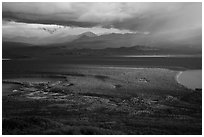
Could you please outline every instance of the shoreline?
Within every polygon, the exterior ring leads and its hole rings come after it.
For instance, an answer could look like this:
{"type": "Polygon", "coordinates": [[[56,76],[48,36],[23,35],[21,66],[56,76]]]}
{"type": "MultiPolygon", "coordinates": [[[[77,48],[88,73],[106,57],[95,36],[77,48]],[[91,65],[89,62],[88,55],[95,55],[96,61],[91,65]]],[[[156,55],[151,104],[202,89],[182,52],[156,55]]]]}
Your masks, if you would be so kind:
{"type": "MultiPolygon", "coordinates": [[[[193,69],[195,70],[190,70],[180,71],[176,74],[175,78],[176,82],[186,88],[194,91],[198,88],[200,87],[191,88],[186,86],[184,85],[186,84],[182,84],[182,83],[179,79],[179,78],[181,75],[182,74],[187,71],[197,71],[201,70],[202,72],[202,69],[193,69]]],[[[201,88],[202,90],[202,87],[201,88]]]]}
{"type": "Polygon", "coordinates": [[[185,87],[183,84],[181,84],[181,83],[178,78],[179,78],[179,77],[183,72],[184,71],[180,71],[176,74],[175,79],[177,82],[177,83],[185,87]]]}
{"type": "MultiPolygon", "coordinates": [[[[191,88],[186,87],[185,85],[184,85],[179,81],[179,78],[180,76],[184,71],[180,71],[176,74],[176,76],[175,76],[175,80],[179,85],[189,90],[195,90],[195,89],[191,89],[191,88]]],[[[185,70],[186,71],[186,70],[185,70]]]]}

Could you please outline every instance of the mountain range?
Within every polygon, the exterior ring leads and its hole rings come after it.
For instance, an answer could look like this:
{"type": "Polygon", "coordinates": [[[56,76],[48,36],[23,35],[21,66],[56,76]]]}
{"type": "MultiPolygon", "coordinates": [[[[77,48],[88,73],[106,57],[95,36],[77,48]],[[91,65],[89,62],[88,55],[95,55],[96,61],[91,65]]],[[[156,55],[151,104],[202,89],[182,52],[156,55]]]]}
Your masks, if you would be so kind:
{"type": "Polygon", "coordinates": [[[84,56],[82,55],[91,56],[89,55],[95,56],[99,56],[122,55],[128,55],[161,54],[201,54],[201,50],[198,48],[193,48],[192,44],[188,45],[184,44],[185,45],[173,46],[175,45],[169,46],[157,46],[147,45],[146,43],[150,40],[148,36],[138,33],[130,33],[122,34],[114,33],[101,35],[97,35],[92,32],[86,32],[79,35],[73,35],[68,37],[60,37],[62,38],[57,37],[56,39],[52,38],[42,39],[42,41],[49,41],[50,39],[50,44],[37,44],[33,44],[33,38],[28,39],[22,38],[15,38],[11,40],[3,38],[2,48],[3,52],[3,58],[17,58],[28,57],[51,56],[84,56]],[[53,45],[53,41],[55,42],[53,45]]]}
{"type": "Polygon", "coordinates": [[[65,43],[71,42],[79,38],[84,36],[91,37],[97,36],[97,35],[91,32],[87,32],[77,35],[71,35],[61,34],[57,34],[57,37],[56,34],[52,34],[52,33],[47,37],[41,37],[43,38],[35,37],[25,37],[19,36],[11,38],[4,38],[3,36],[3,41],[9,42],[13,42],[26,43],[38,46],[39,45],[43,46],[48,45],[54,44],[65,43]]]}

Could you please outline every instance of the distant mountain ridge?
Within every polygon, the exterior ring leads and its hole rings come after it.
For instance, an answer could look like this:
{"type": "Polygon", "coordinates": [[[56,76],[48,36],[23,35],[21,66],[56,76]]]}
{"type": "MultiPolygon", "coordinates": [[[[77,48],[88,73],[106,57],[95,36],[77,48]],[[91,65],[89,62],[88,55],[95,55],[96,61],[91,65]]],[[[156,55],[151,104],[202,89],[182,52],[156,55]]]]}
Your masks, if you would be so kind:
{"type": "MultiPolygon", "coordinates": [[[[119,33],[112,33],[100,35],[96,35],[95,33],[88,31],[89,32],[85,32],[78,35],[72,35],[66,36],[62,35],[61,37],[56,37],[52,34],[50,37],[38,39],[34,38],[29,38],[25,39],[21,37],[16,38],[18,39],[12,38],[11,40],[3,38],[3,41],[8,42],[28,43],[28,45],[32,44],[33,45],[51,47],[64,47],[67,49],[82,49],[86,48],[93,49],[117,48],[124,47],[132,47],[136,45],[144,45],[149,47],[158,48],[174,49],[185,50],[191,49],[194,50],[200,50],[201,52],[202,47],[201,38],[197,36],[190,38],[186,41],[179,41],[179,43],[173,40],[168,41],[164,39],[161,38],[159,42],[154,40],[159,38],[163,36],[159,36],[156,38],[152,38],[151,34],[135,33],[127,33],[123,34],[119,33]],[[193,41],[198,41],[197,43],[193,43],[191,40],[193,39],[193,41]],[[44,44],[39,44],[42,43],[44,44]]],[[[183,35],[183,33],[180,34],[183,35]]]]}
{"type": "Polygon", "coordinates": [[[97,35],[92,32],[85,32],[79,35],[73,35],[69,37],[69,39],[65,36],[60,39],[56,38],[52,38],[42,39],[42,40],[53,40],[59,43],[41,45],[29,44],[25,41],[21,42],[15,42],[3,41],[2,45],[3,55],[4,58],[29,57],[51,56],[55,57],[56,56],[60,57],[67,56],[97,56],[132,55],[147,55],[176,54],[202,54],[202,50],[194,47],[193,43],[189,42],[189,46],[185,43],[180,42],[180,45],[170,45],[175,43],[174,42],[168,41],[165,43],[158,45],[148,45],[148,41],[152,41],[155,39],[149,39],[148,35],[143,34],[139,33],[124,33],[126,34],[113,33],[101,35],[97,35]]]}
{"type": "Polygon", "coordinates": [[[27,38],[18,36],[19,37],[11,38],[3,38],[3,41],[8,42],[13,42],[26,43],[34,45],[45,46],[56,46],[54,45],[62,46],[66,46],[71,49],[72,48],[94,48],[99,49],[111,47],[117,48],[123,46],[128,47],[136,45],[144,45],[145,42],[144,41],[146,40],[144,35],[132,33],[127,33],[123,34],[117,33],[113,33],[100,35],[96,35],[95,33],[88,31],[89,32],[85,32],[78,35],[71,35],[65,36],[63,35],[59,37],[55,37],[55,35],[52,35],[49,37],[44,38],[30,37],[27,38]]]}
{"type": "Polygon", "coordinates": [[[60,43],[59,46],[63,46],[68,48],[70,49],[74,49],[74,48],[78,49],[87,48],[96,49],[111,48],[128,47],[134,46],[137,45],[145,45],[146,38],[143,34],[127,33],[123,34],[117,33],[109,33],[111,34],[106,34],[97,36],[93,35],[95,36],[90,37],[86,35],[84,35],[70,42],[60,43]]]}
{"type": "Polygon", "coordinates": [[[94,33],[89,31],[87,32],[85,32],[79,35],[81,38],[81,36],[94,37],[99,36],[94,33]]]}
{"type": "Polygon", "coordinates": [[[92,37],[96,37],[97,35],[95,33],[91,32],[86,32],[82,33],[78,35],[68,35],[56,36],[55,34],[51,35],[48,37],[41,38],[37,37],[25,37],[19,36],[12,38],[5,38],[4,36],[3,41],[6,42],[14,42],[25,43],[29,44],[42,46],[46,45],[50,45],[64,43],[68,43],[73,41],[82,37],[88,37],[86,38],[92,37]]]}

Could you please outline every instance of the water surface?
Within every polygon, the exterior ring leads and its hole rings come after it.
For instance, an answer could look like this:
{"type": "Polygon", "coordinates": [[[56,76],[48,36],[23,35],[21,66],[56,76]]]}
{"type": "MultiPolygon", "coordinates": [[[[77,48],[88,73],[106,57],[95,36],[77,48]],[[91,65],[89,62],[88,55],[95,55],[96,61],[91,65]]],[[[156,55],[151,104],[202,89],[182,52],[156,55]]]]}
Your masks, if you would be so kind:
{"type": "Polygon", "coordinates": [[[203,57],[200,55],[124,55],[119,57],[125,57],[140,58],[186,58],[199,57],[203,57]]]}
{"type": "Polygon", "coordinates": [[[24,82],[35,83],[39,83],[44,82],[42,83],[51,82],[57,81],[63,79],[61,78],[56,78],[42,77],[38,76],[40,77],[24,77],[16,78],[4,79],[8,81],[24,82]]]}
{"type": "Polygon", "coordinates": [[[202,70],[190,70],[182,72],[181,72],[177,75],[177,79],[179,83],[187,87],[187,88],[194,89],[199,88],[197,89],[202,89],[202,70]]]}

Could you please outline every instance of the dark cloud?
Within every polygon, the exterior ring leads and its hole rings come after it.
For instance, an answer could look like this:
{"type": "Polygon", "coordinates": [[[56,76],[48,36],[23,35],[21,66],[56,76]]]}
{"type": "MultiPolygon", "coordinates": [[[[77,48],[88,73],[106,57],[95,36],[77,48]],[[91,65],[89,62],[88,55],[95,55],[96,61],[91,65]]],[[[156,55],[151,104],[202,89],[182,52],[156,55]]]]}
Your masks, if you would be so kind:
{"type": "Polygon", "coordinates": [[[109,28],[113,27],[116,28],[134,30],[148,31],[152,31],[160,29],[171,28],[183,26],[190,27],[188,26],[196,24],[201,26],[201,3],[3,3],[3,10],[2,15],[3,19],[9,19],[14,20],[20,22],[32,23],[47,24],[55,24],[69,26],[74,26],[87,27],[100,26],[109,28]]]}
{"type": "Polygon", "coordinates": [[[5,20],[9,21],[9,20],[11,21],[27,23],[45,24],[52,24],[68,26],[72,26],[85,27],[90,27],[98,25],[96,24],[98,23],[88,22],[84,22],[68,20],[69,21],[64,20],[60,20],[52,17],[52,15],[47,15],[46,17],[43,15],[30,14],[22,13],[3,12],[2,14],[2,18],[5,20]]]}
{"type": "Polygon", "coordinates": [[[76,27],[84,27],[89,28],[93,27],[98,26],[105,28],[116,28],[122,30],[126,30],[143,32],[147,32],[151,34],[152,41],[157,41],[154,43],[159,43],[161,37],[168,42],[169,39],[173,39],[170,41],[185,41],[186,38],[190,39],[191,37],[195,40],[194,36],[200,37],[201,36],[199,31],[193,31],[202,29],[202,3],[197,2],[193,3],[154,3],[141,3],[137,2],[133,3],[29,3],[5,3],[4,1],[2,8],[2,14],[3,20],[13,20],[17,22],[33,23],[40,24],[53,24],[76,27]],[[186,37],[180,37],[181,34],[186,37]]]}
{"type": "Polygon", "coordinates": [[[33,23],[46,24],[54,24],[72,26],[88,27],[99,26],[110,28],[113,27],[122,29],[137,30],[146,31],[150,31],[165,27],[178,27],[185,25],[191,24],[193,25],[199,21],[201,26],[201,3],[3,3],[3,10],[2,15],[3,19],[12,19],[19,22],[33,23]],[[174,24],[178,25],[179,26],[174,26],[174,24]],[[175,23],[171,24],[167,22],[175,23]],[[185,15],[190,14],[191,16],[185,15]],[[191,20],[195,20],[194,22],[191,20]]]}

